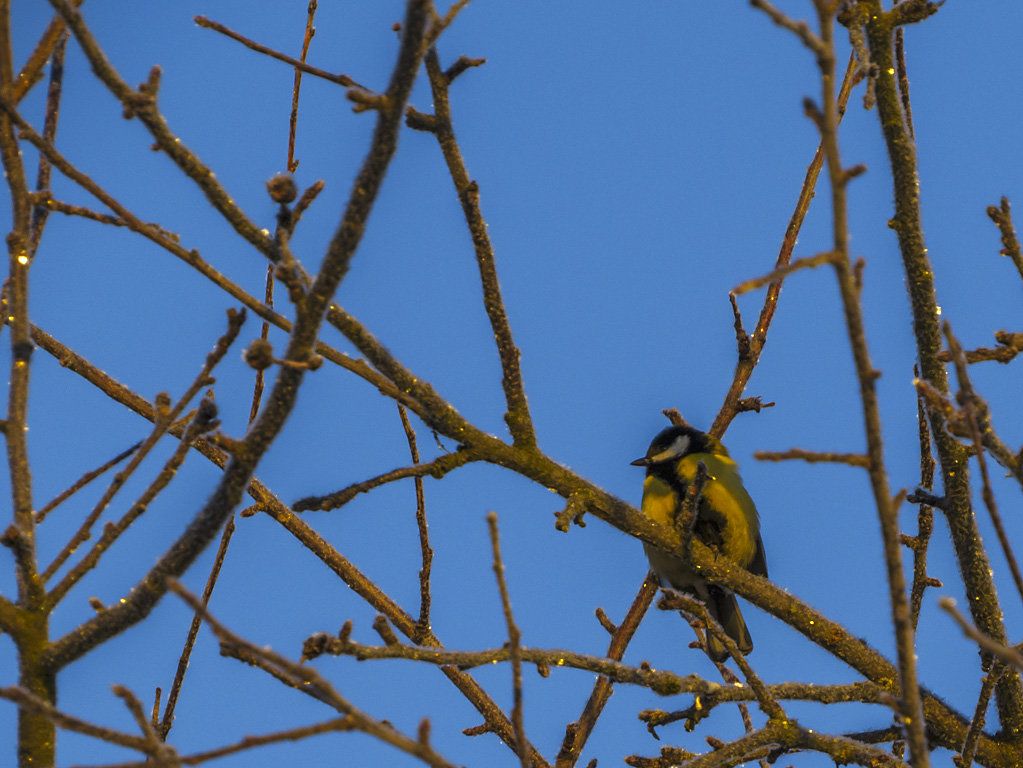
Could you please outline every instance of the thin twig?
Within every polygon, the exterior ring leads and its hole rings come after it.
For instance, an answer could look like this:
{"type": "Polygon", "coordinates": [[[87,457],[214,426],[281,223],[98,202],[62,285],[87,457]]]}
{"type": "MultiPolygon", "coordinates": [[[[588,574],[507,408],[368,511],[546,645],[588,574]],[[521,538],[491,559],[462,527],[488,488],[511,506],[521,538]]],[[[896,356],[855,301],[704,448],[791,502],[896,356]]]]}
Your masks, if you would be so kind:
{"type": "MultiPolygon", "coordinates": [[[[420,592],[420,611],[416,631],[412,639],[418,643],[429,632],[431,603],[430,579],[432,567],[433,551],[430,545],[425,506],[425,498],[422,477],[417,475],[414,479],[416,502],[416,519],[421,550],[422,566],[419,572],[420,592]]],[[[420,461],[415,432],[409,420],[405,407],[398,403],[399,416],[408,442],[413,465],[418,465],[420,461]]]]}
{"type": "Polygon", "coordinates": [[[765,12],[771,20],[777,25],[794,33],[814,54],[821,56],[825,54],[825,44],[810,28],[806,21],[796,21],[785,14],[766,0],[751,0],[750,5],[765,12]]]}
{"type": "Polygon", "coordinates": [[[820,253],[811,257],[806,257],[798,259],[765,275],[742,282],[733,288],[729,294],[737,296],[782,280],[792,274],[803,269],[813,268],[833,262],[835,254],[831,251],[820,253]]]}
{"type": "Polygon", "coordinates": [[[755,696],[762,711],[770,718],[784,720],[786,716],[784,711],[772,696],[763,682],[750,666],[745,656],[738,648],[735,642],[710,614],[705,605],[701,601],[678,592],[673,591],[664,595],[659,603],[658,607],[679,610],[698,617],[703,623],[708,634],[713,633],[726,649],[739,667],[755,696]]]}
{"type": "MultiPolygon", "coordinates": [[[[195,612],[178,662],[174,680],[169,692],[163,716],[158,728],[159,738],[165,742],[173,724],[175,708],[189,663],[191,654],[201,623],[201,617],[195,612]]],[[[228,520],[223,532],[218,550],[201,598],[203,606],[207,607],[225,558],[227,549],[235,528],[234,517],[228,520]]]]}
{"type": "MultiPolygon", "coordinates": [[[[50,58],[66,28],[65,24],[60,16],[56,13],[12,84],[10,97],[15,104],[20,103],[24,97],[40,78],[46,63],[50,58]]],[[[84,0],[71,0],[75,7],[79,7],[84,0]]]]}
{"type": "MultiPolygon", "coordinates": [[[[235,743],[193,754],[176,757],[177,765],[193,766],[243,751],[286,741],[298,741],[313,736],[329,733],[342,733],[356,730],[353,720],[347,717],[340,717],[310,726],[299,727],[257,736],[247,736],[235,743]]],[[[146,761],[137,761],[105,766],[101,768],[149,768],[153,763],[146,761]]]]}
{"type": "Polygon", "coordinates": [[[788,460],[801,460],[810,463],[838,463],[861,468],[869,468],[870,464],[869,457],[863,454],[841,453],[810,451],[796,448],[778,452],[770,451],[757,451],[752,455],[756,460],[778,462],[788,460]]]}
{"type": "MultiPolygon", "coordinates": [[[[755,327],[737,363],[732,382],[709,432],[714,437],[721,438],[736,415],[744,410],[741,405],[746,388],[766,344],[768,332],[776,310],[783,282],[778,280],[769,286],[755,327]]],[[[809,165],[794,209],[786,228],[775,264],[775,270],[789,265],[803,223],[814,195],[818,178],[824,162],[823,144],[819,144],[809,165]]],[[[842,115],[853,87],[861,78],[855,59],[851,54],[839,94],[839,110],[842,115]]]]}
{"type": "Polygon", "coordinates": [[[471,0],[456,0],[451,5],[447,13],[442,17],[437,17],[436,12],[431,4],[431,11],[432,15],[431,24],[426,36],[427,47],[431,48],[441,34],[454,20],[461,11],[468,5],[471,0]]]}
{"type": "Polygon", "coordinates": [[[430,462],[399,468],[367,480],[355,483],[328,495],[305,497],[294,502],[291,506],[294,511],[299,512],[314,510],[327,511],[342,507],[358,495],[388,483],[408,478],[421,478],[427,475],[438,478],[459,467],[471,462],[478,461],[470,451],[458,451],[453,453],[444,454],[430,462]]]}
{"type": "MultiPolygon", "coordinates": [[[[295,138],[297,126],[299,98],[302,75],[302,71],[299,67],[295,69],[291,110],[289,124],[289,131],[287,165],[288,172],[293,173],[297,170],[299,163],[294,157],[295,138]]],[[[309,0],[307,8],[307,17],[300,59],[301,63],[305,64],[311,41],[315,33],[314,18],[317,7],[317,0],[309,0]]]]}
{"type": "Polygon", "coordinates": [[[987,209],[987,214],[997,226],[1000,232],[1003,247],[1000,253],[1010,258],[1023,279],[1023,256],[1012,219],[1010,204],[1008,198],[1003,196],[998,207],[990,205],[987,209]]]}
{"type": "Polygon", "coordinates": [[[215,407],[210,400],[204,400],[197,410],[197,414],[173,452],[160,471],[138,498],[116,523],[110,522],[104,526],[102,533],[94,545],[82,558],[48,594],[48,606],[54,606],[60,602],[71,588],[96,566],[103,555],[146,510],[155,498],[170,484],[188,454],[195,439],[218,426],[215,407]]]}
{"type": "MultiPolygon", "coordinates": [[[[885,699],[891,697],[881,687],[869,682],[862,682],[847,684],[823,685],[808,683],[789,682],[767,685],[766,690],[769,697],[774,700],[807,701],[824,704],[851,703],[883,704],[885,699]]],[[[690,731],[702,720],[709,716],[719,704],[756,701],[756,695],[750,687],[739,685],[712,686],[707,693],[696,695],[692,705],[682,710],[667,712],[659,710],[644,710],[639,715],[639,719],[647,724],[648,728],[655,728],[686,719],[686,730],[690,731]]]]}
{"type": "MultiPolygon", "coordinates": [[[[94,211],[84,206],[72,205],[60,200],[55,199],[49,196],[44,196],[36,202],[36,209],[58,212],[68,216],[77,216],[112,226],[123,227],[130,227],[128,223],[119,217],[94,211]]],[[[41,156],[42,160],[46,158],[45,154],[41,156]]]]}
{"type": "MultiPolygon", "coordinates": [[[[556,759],[555,768],[572,768],[581,756],[582,750],[613,690],[612,679],[603,674],[596,682],[579,719],[566,728],[566,734],[556,759]]],[[[606,658],[620,662],[627,647],[658,590],[658,579],[651,571],[645,578],[634,600],[621,624],[612,630],[612,634],[606,658]]]]}
{"type": "MultiPolygon", "coordinates": [[[[250,424],[254,422],[258,414],[264,388],[264,368],[259,368],[256,372],[251,406],[248,420],[250,424]]],[[[271,262],[267,267],[266,283],[264,297],[264,303],[268,309],[273,309],[274,266],[271,262]]],[[[261,325],[260,338],[264,342],[268,340],[269,334],[269,321],[264,319],[261,325]]]]}
{"type": "Polygon", "coordinates": [[[1013,648],[1008,647],[995,640],[970,623],[956,608],[956,601],[949,597],[943,597],[938,600],[939,607],[951,616],[959,626],[965,635],[975,642],[982,650],[992,654],[1005,664],[1019,670],[1023,670],[1023,654],[1013,648]]]}
{"type": "Polygon", "coordinates": [[[1005,670],[1004,664],[994,660],[988,673],[982,683],[974,713],[962,745],[958,755],[953,757],[953,761],[958,768],[969,768],[973,760],[976,748],[977,741],[985,722],[986,714],[995,685],[1005,670]]]}
{"type": "MultiPolygon", "coordinates": [[[[311,636],[303,643],[303,659],[310,660],[323,655],[350,656],[360,661],[390,659],[402,659],[444,667],[455,666],[461,669],[471,669],[495,664],[512,662],[513,650],[509,644],[499,648],[476,651],[459,651],[421,645],[406,644],[393,640],[382,645],[366,645],[350,640],[351,623],[347,622],[337,636],[322,633],[311,636]]],[[[520,662],[535,665],[542,676],[546,676],[552,668],[578,669],[599,674],[614,682],[645,687],[660,695],[669,696],[681,693],[705,693],[715,688],[715,684],[709,683],[696,675],[680,676],[668,670],[655,670],[646,665],[633,667],[608,658],[584,654],[564,649],[533,648],[520,646],[519,652],[520,662]]]]}
{"type": "Polygon", "coordinates": [[[481,210],[478,184],[469,178],[453,128],[449,94],[450,78],[442,71],[436,49],[432,48],[426,54],[425,61],[432,91],[434,110],[431,126],[443,155],[460,202],[472,238],[483,291],[484,305],[494,336],[501,363],[503,386],[507,408],[505,418],[515,444],[528,449],[536,449],[536,438],[523,385],[519,351],[515,344],[505,308],[497,276],[493,246],[481,210]]]}
{"type": "Polygon", "coordinates": [[[45,700],[18,686],[0,688],[0,698],[11,701],[26,709],[39,713],[62,729],[85,735],[103,741],[139,751],[145,754],[150,751],[147,740],[137,736],[126,734],[85,721],[61,711],[45,700]]]}
{"type": "Polygon", "coordinates": [[[355,707],[345,699],[311,666],[293,662],[268,648],[259,647],[235,634],[215,619],[201,602],[174,579],[168,579],[167,587],[200,615],[221,642],[222,652],[233,648],[240,649],[244,654],[276,668],[284,675],[301,685],[298,689],[333,708],[350,719],[353,727],[422,760],[435,768],[455,768],[451,764],[436,753],[427,741],[407,737],[390,724],[372,718],[355,707]]]}
{"type": "Polygon", "coordinates": [[[46,517],[51,512],[62,503],[91,482],[122,461],[133,454],[143,443],[138,442],[99,467],[89,471],[82,475],[78,480],[52,500],[35,512],[35,524],[41,523],[46,517]]]}
{"type": "Polygon", "coordinates": [[[514,621],[500,549],[497,514],[491,510],[487,516],[493,556],[493,568],[497,581],[509,638],[509,653],[512,672],[513,694],[512,722],[516,737],[515,751],[519,756],[522,768],[531,768],[524,728],[523,714],[521,633],[514,621]]]}
{"type": "Polygon", "coordinates": [[[193,18],[198,26],[216,31],[232,39],[257,52],[291,65],[297,70],[329,81],[345,87],[353,87],[368,90],[350,77],[344,74],[333,74],[307,64],[302,60],[296,59],[262,45],[234,31],[219,23],[200,15],[193,18]]]}
{"type": "MultiPolygon", "coordinates": [[[[927,575],[927,551],[933,528],[934,511],[930,504],[920,503],[918,513],[918,528],[916,537],[903,536],[903,542],[913,550],[913,579],[910,596],[911,618],[914,628],[918,626],[919,616],[925,589],[935,585],[934,580],[927,575]]],[[[917,400],[918,414],[918,429],[920,452],[920,468],[921,476],[920,487],[927,492],[931,492],[933,488],[936,463],[931,452],[930,430],[922,397],[918,396],[917,400]]]]}
{"type": "MultiPolygon", "coordinates": [[[[232,311],[228,312],[228,329],[218,340],[213,350],[207,357],[202,368],[186,391],[175,405],[167,409],[125,467],[114,478],[101,498],[60,552],[43,572],[42,577],[44,581],[50,579],[81,545],[90,537],[92,528],[109,504],[164,434],[171,423],[176,420],[199,391],[211,383],[210,375],[213,369],[222,359],[239,333],[245,318],[245,313],[232,311]]],[[[88,569],[81,570],[82,562],[78,567],[66,576],[51,592],[49,599],[58,602],[88,569]]],[[[92,553],[98,558],[100,553],[94,548],[92,553]]]]}
{"type": "Polygon", "coordinates": [[[325,186],[325,181],[319,179],[303,192],[293,208],[289,230],[292,234],[298,222],[304,213],[320,193],[325,186]]]}
{"type": "Polygon", "coordinates": [[[123,701],[142,733],[148,745],[147,753],[153,757],[157,766],[172,768],[164,759],[176,755],[172,747],[162,744],[156,732],[144,711],[140,700],[127,687],[115,684],[112,688],[113,693],[123,701]]]}
{"type": "MultiPolygon", "coordinates": [[[[60,106],[67,38],[66,30],[58,36],[51,59],[51,69],[47,97],[43,136],[52,145],[55,141],[60,106]]],[[[38,249],[49,212],[48,208],[37,204],[33,209],[28,251],[29,259],[33,259],[38,249]]],[[[39,155],[36,188],[37,195],[50,187],[51,169],[48,161],[44,155],[39,155]]]]}

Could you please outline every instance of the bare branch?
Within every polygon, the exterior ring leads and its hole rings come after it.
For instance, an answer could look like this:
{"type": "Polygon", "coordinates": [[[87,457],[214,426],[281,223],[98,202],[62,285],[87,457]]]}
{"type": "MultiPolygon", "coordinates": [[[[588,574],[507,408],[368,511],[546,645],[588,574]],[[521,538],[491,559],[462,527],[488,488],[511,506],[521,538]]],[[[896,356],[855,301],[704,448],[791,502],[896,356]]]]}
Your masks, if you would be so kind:
{"type": "MultiPolygon", "coordinates": [[[[175,541],[144,579],[120,602],[53,643],[46,658],[51,669],[62,668],[106,639],[146,617],[166,591],[166,577],[180,575],[205,548],[237,504],[257,464],[279,432],[294,405],[305,370],[298,367],[280,367],[268,403],[232,457],[217,488],[183,534],[175,541]]],[[[389,88],[395,107],[379,115],[374,137],[337,232],[322,263],[321,270],[293,326],[285,359],[301,363],[312,356],[325,308],[346,273],[394,151],[400,115],[421,60],[425,19],[424,0],[413,0],[408,4],[405,33],[389,88]]],[[[93,47],[90,59],[102,78],[105,61],[82,22],[64,0],[53,0],[84,49],[93,47]]]]}
{"type": "Polygon", "coordinates": [[[1004,645],[995,640],[970,623],[957,609],[955,599],[944,597],[939,600],[939,606],[953,618],[965,635],[978,644],[981,649],[992,654],[1006,665],[1018,669],[1023,669],[1023,654],[1013,648],[1004,645]]]}
{"type": "Polygon", "coordinates": [[[451,471],[468,463],[479,460],[469,451],[464,450],[445,454],[430,462],[399,468],[359,483],[355,483],[329,495],[304,497],[291,504],[293,510],[300,512],[313,510],[328,511],[342,507],[358,495],[394,481],[410,478],[421,478],[425,476],[442,477],[451,471]]]}
{"type": "Polygon", "coordinates": [[[103,741],[136,750],[143,753],[149,753],[149,742],[144,738],[122,733],[87,722],[62,712],[44,700],[21,687],[13,686],[0,689],[0,697],[13,702],[22,707],[39,713],[63,729],[82,734],[103,741]]]}
{"type": "MultiPolygon", "coordinates": [[[[158,398],[157,411],[164,409],[156,423],[154,429],[134,454],[126,467],[117,474],[99,501],[61,551],[42,574],[44,582],[52,577],[67,560],[91,535],[91,529],[113,498],[120,490],[170,426],[202,388],[209,386],[212,382],[210,375],[213,369],[223,358],[238,335],[245,320],[245,313],[229,310],[228,315],[228,329],[218,340],[212,352],[208,355],[202,368],[184,394],[173,407],[169,407],[169,397],[158,398]]],[[[97,545],[50,593],[49,600],[55,605],[85,573],[92,568],[104,550],[97,545]]],[[[184,451],[172,458],[166,469],[147,491],[150,499],[169,482],[176,467],[184,458],[184,451]]],[[[146,507],[143,503],[131,520],[146,507]]],[[[119,532],[105,544],[111,544],[119,532]]],[[[204,427],[213,419],[207,418],[204,427]]],[[[199,436],[199,431],[192,438],[199,436]]]]}
{"type": "MultiPolygon", "coordinates": [[[[467,669],[512,661],[513,652],[509,646],[481,651],[456,651],[398,643],[373,646],[357,643],[351,640],[346,632],[351,630],[350,621],[338,637],[322,634],[313,635],[303,644],[303,659],[314,659],[321,655],[351,656],[359,660],[402,659],[441,666],[451,665],[467,669]]],[[[520,646],[522,662],[536,665],[541,675],[553,668],[572,668],[598,673],[613,682],[643,686],[661,695],[668,696],[685,692],[704,693],[715,689],[717,685],[695,675],[683,677],[666,670],[655,670],[647,666],[636,668],[605,658],[582,654],[564,649],[541,649],[520,646]]]]}
{"type": "MultiPolygon", "coordinates": [[[[201,624],[201,616],[195,612],[178,662],[174,679],[168,695],[166,707],[162,719],[157,726],[160,740],[165,742],[173,725],[175,708],[183,683],[196,637],[201,624]]],[[[226,552],[235,528],[234,517],[228,520],[223,532],[219,548],[202,594],[201,602],[204,607],[208,605],[226,555],[226,552]]]]}
{"type": "MultiPolygon", "coordinates": [[[[430,129],[437,139],[459,198],[473,242],[483,290],[484,304],[494,335],[501,362],[503,387],[507,406],[506,421],[516,445],[535,450],[536,438],[524,390],[520,365],[520,353],[515,344],[498,282],[493,248],[481,210],[478,184],[469,177],[453,130],[449,93],[450,79],[441,69],[439,57],[435,49],[430,48],[425,59],[433,96],[434,113],[430,129]]],[[[457,2],[449,14],[456,11],[457,2]]]]}
{"type": "Polygon", "coordinates": [[[778,452],[766,451],[756,451],[753,455],[756,460],[778,462],[788,460],[802,460],[808,463],[838,463],[861,468],[869,468],[870,461],[868,456],[861,454],[839,453],[810,451],[798,448],[794,448],[787,451],[778,452]]]}
{"type": "Polygon", "coordinates": [[[37,524],[41,523],[47,516],[51,512],[62,503],[91,482],[122,461],[130,456],[141,447],[142,442],[138,442],[97,468],[87,472],[68,488],[52,500],[35,512],[35,520],[37,524]]]}
{"type": "MultiPolygon", "coordinates": [[[[302,59],[296,59],[262,45],[245,37],[221,24],[201,15],[193,18],[198,26],[216,31],[241,43],[252,50],[288,64],[295,68],[297,72],[303,72],[345,87],[365,88],[346,74],[333,74],[309,65],[305,63],[305,54],[308,48],[307,42],[303,41],[303,48],[302,59]]],[[[310,40],[312,35],[307,33],[310,40]]]]}
{"type": "MultiPolygon", "coordinates": [[[[416,518],[420,544],[422,566],[419,572],[420,590],[420,612],[415,634],[412,639],[418,643],[425,637],[429,630],[431,601],[430,580],[432,565],[433,551],[430,545],[425,506],[425,498],[422,477],[414,478],[416,501],[416,518]]],[[[409,447],[413,464],[419,464],[420,458],[415,434],[404,407],[398,403],[399,414],[409,447]]]]}
{"type": "Polygon", "coordinates": [[[519,755],[522,768],[531,768],[528,753],[528,743],[525,736],[523,716],[522,674],[521,666],[522,658],[521,634],[514,620],[510,599],[504,574],[504,565],[501,557],[497,519],[497,514],[491,510],[487,516],[493,555],[493,567],[497,580],[504,615],[509,637],[509,657],[512,669],[513,695],[512,722],[516,738],[515,752],[519,755]]]}
{"type": "Polygon", "coordinates": [[[1023,278],[1023,256],[1012,219],[1009,199],[1003,196],[998,207],[989,205],[986,212],[998,228],[1001,234],[1001,240],[1003,247],[1000,253],[1010,258],[1023,278]]]}
{"type": "Polygon", "coordinates": [[[183,588],[176,580],[168,579],[168,587],[200,615],[221,642],[222,650],[238,648],[247,656],[257,659],[278,670],[283,675],[301,685],[298,689],[333,708],[351,720],[353,729],[364,732],[409,754],[419,758],[435,768],[455,768],[451,764],[434,751],[428,742],[409,738],[389,724],[370,717],[356,708],[339,694],[331,685],[310,666],[293,662],[267,648],[260,648],[236,635],[216,620],[196,597],[183,588]]]}
{"type": "MultiPolygon", "coordinates": [[[[302,69],[295,68],[292,103],[289,125],[288,152],[286,167],[289,173],[293,173],[297,170],[299,163],[294,156],[295,137],[297,128],[298,109],[299,97],[302,75],[302,69]]],[[[300,59],[302,63],[306,63],[306,59],[311,42],[315,32],[314,19],[317,8],[317,0],[309,0],[307,8],[307,16],[300,59]]]]}

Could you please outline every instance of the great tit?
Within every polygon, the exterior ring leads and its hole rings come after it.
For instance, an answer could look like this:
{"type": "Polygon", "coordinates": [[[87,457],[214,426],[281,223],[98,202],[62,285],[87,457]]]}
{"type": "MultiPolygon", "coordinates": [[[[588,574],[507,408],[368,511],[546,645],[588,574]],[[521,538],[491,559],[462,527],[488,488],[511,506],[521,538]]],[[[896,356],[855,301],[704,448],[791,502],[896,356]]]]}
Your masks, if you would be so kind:
{"type": "MultiPolygon", "coordinates": [[[[700,462],[705,465],[708,475],[699,503],[692,533],[703,543],[752,573],[766,577],[767,571],[764,549],[760,534],[758,513],[752,500],[743,486],[736,462],[731,459],[726,448],[716,439],[687,425],[668,427],[655,436],[644,457],[633,461],[631,465],[647,467],[642,500],[642,512],[661,525],[673,527],[676,517],[681,511],[688,484],[692,482],[700,462]]],[[[644,549],[652,568],[662,582],[700,599],[744,655],[752,651],[753,643],[734,595],[723,587],[710,583],[687,563],[645,542],[644,549]]],[[[728,654],[723,643],[708,631],[708,656],[717,663],[727,659],[728,654]]]]}

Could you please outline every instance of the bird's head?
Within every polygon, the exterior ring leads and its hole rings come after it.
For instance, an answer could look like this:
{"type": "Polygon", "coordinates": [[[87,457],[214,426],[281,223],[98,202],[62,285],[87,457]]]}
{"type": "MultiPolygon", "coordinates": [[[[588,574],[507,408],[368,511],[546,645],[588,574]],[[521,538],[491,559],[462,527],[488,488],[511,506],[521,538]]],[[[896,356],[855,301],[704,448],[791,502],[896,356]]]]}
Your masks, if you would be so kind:
{"type": "Polygon", "coordinates": [[[648,467],[677,461],[690,454],[707,453],[727,456],[727,452],[719,442],[705,433],[687,425],[667,427],[655,436],[644,456],[631,462],[632,465],[648,467]]]}

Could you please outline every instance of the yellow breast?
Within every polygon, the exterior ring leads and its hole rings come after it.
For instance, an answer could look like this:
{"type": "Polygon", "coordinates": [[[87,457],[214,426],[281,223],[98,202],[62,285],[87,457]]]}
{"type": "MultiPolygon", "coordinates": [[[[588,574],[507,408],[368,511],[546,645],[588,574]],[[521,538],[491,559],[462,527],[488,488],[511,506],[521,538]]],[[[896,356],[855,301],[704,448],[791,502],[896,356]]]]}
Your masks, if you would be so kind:
{"type": "MultiPolygon", "coordinates": [[[[714,514],[722,516],[724,523],[721,533],[721,553],[746,568],[755,555],[757,537],[759,533],[759,522],[755,505],[743,487],[736,463],[727,456],[703,453],[686,456],[677,464],[676,470],[681,480],[687,484],[693,482],[699,462],[703,461],[709,475],[702,494],[705,503],[714,514]]],[[[666,482],[654,476],[645,479],[642,507],[644,513],[659,524],[672,527],[682,501],[666,482]]]]}

